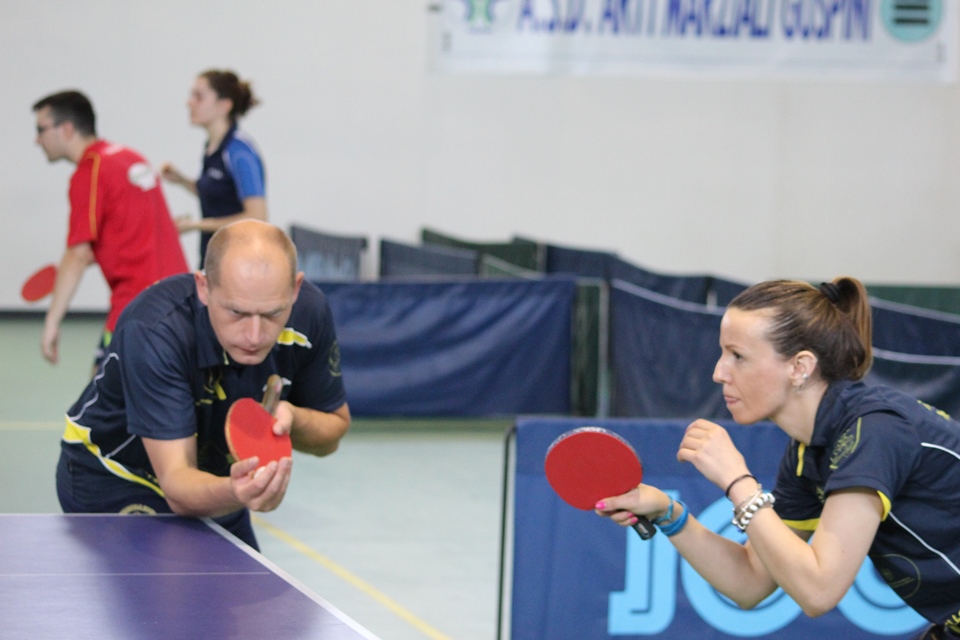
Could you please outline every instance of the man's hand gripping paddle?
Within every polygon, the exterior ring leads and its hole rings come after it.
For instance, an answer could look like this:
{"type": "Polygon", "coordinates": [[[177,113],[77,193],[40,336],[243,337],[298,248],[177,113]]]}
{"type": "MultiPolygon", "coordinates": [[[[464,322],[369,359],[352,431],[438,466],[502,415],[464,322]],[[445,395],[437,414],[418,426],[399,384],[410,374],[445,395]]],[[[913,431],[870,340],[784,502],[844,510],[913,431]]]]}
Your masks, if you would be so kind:
{"type": "MultiPolygon", "coordinates": [[[[545,472],[550,485],[559,496],[570,505],[582,510],[593,510],[600,499],[620,495],[636,487],[641,483],[643,474],[641,461],[632,446],[618,435],[600,427],[582,427],[564,433],[551,444],[547,452],[545,462],[545,472]]],[[[650,539],[657,531],[646,517],[638,516],[638,522],[632,526],[643,540],[650,539]]]]}
{"type": "Polygon", "coordinates": [[[259,468],[274,460],[278,461],[282,458],[292,456],[292,445],[289,433],[279,437],[273,433],[274,417],[283,383],[281,377],[275,374],[268,379],[262,405],[251,398],[242,398],[233,403],[228,413],[225,428],[226,439],[231,453],[236,460],[242,460],[255,456],[259,458],[259,468]]]}
{"type": "Polygon", "coordinates": [[[36,302],[49,295],[53,292],[57,273],[57,266],[50,264],[41,268],[31,275],[23,284],[21,290],[21,297],[28,302],[36,302]]]}

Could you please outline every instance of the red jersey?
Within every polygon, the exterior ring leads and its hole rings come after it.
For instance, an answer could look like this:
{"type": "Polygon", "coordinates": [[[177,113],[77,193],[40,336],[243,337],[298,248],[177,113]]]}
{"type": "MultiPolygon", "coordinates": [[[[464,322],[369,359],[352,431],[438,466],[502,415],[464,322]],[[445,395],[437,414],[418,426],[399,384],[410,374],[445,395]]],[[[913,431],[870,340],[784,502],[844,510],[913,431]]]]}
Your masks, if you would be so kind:
{"type": "Polygon", "coordinates": [[[140,154],[128,148],[99,139],[85,150],[70,181],[69,194],[71,210],[67,245],[72,246],[85,242],[90,242],[95,257],[111,290],[110,309],[105,328],[112,332],[120,312],[141,291],[161,278],[188,270],[178,234],[161,189],[159,176],[140,154]]]}

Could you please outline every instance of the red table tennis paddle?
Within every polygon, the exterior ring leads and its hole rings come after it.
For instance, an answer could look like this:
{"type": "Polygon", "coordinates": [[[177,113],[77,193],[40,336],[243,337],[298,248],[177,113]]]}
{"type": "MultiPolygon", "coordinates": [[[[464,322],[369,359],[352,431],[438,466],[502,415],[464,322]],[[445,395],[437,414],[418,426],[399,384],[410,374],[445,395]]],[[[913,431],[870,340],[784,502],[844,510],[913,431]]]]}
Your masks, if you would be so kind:
{"type": "Polygon", "coordinates": [[[289,434],[278,436],[273,433],[274,415],[282,386],[282,379],[276,374],[270,376],[262,405],[251,398],[242,398],[234,402],[228,413],[225,428],[226,440],[231,453],[237,461],[255,456],[259,458],[259,467],[292,455],[292,444],[289,434]]]}
{"type": "Polygon", "coordinates": [[[54,288],[57,272],[57,266],[50,264],[41,268],[31,275],[24,283],[21,289],[21,297],[28,302],[35,302],[51,294],[54,288]]]}
{"type": "MultiPolygon", "coordinates": [[[[638,486],[642,480],[643,472],[640,458],[630,444],[618,435],[600,427],[582,427],[564,433],[553,442],[548,449],[545,461],[545,472],[550,485],[559,496],[570,505],[582,510],[593,510],[600,499],[620,495],[638,486]]],[[[652,523],[646,517],[638,516],[639,520],[633,527],[644,541],[650,538],[657,532],[652,523]]]]}

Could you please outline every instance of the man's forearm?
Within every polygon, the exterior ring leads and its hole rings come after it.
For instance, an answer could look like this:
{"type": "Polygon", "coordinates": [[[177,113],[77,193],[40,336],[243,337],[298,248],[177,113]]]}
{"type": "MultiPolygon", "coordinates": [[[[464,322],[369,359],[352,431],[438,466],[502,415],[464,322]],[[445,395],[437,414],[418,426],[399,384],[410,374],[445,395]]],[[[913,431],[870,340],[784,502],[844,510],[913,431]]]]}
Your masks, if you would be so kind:
{"type": "Polygon", "coordinates": [[[94,260],[92,249],[89,244],[85,243],[67,248],[59,264],[51,303],[46,315],[47,324],[59,325],[65,315],[70,302],[80,284],[84,271],[94,260]]]}
{"type": "Polygon", "coordinates": [[[337,449],[340,441],[350,427],[351,419],[348,404],[344,405],[330,413],[289,405],[293,414],[291,437],[294,448],[300,451],[319,456],[329,455],[337,449]]]}

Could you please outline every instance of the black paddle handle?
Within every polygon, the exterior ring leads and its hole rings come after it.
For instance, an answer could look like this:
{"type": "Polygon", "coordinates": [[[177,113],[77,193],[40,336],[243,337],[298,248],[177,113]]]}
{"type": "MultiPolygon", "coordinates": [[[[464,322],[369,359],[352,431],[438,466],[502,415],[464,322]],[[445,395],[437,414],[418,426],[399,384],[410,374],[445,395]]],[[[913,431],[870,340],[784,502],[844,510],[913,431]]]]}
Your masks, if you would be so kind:
{"type": "Polygon", "coordinates": [[[638,520],[632,527],[643,540],[647,540],[653,537],[656,532],[656,528],[649,519],[643,516],[637,516],[638,520]]]}

